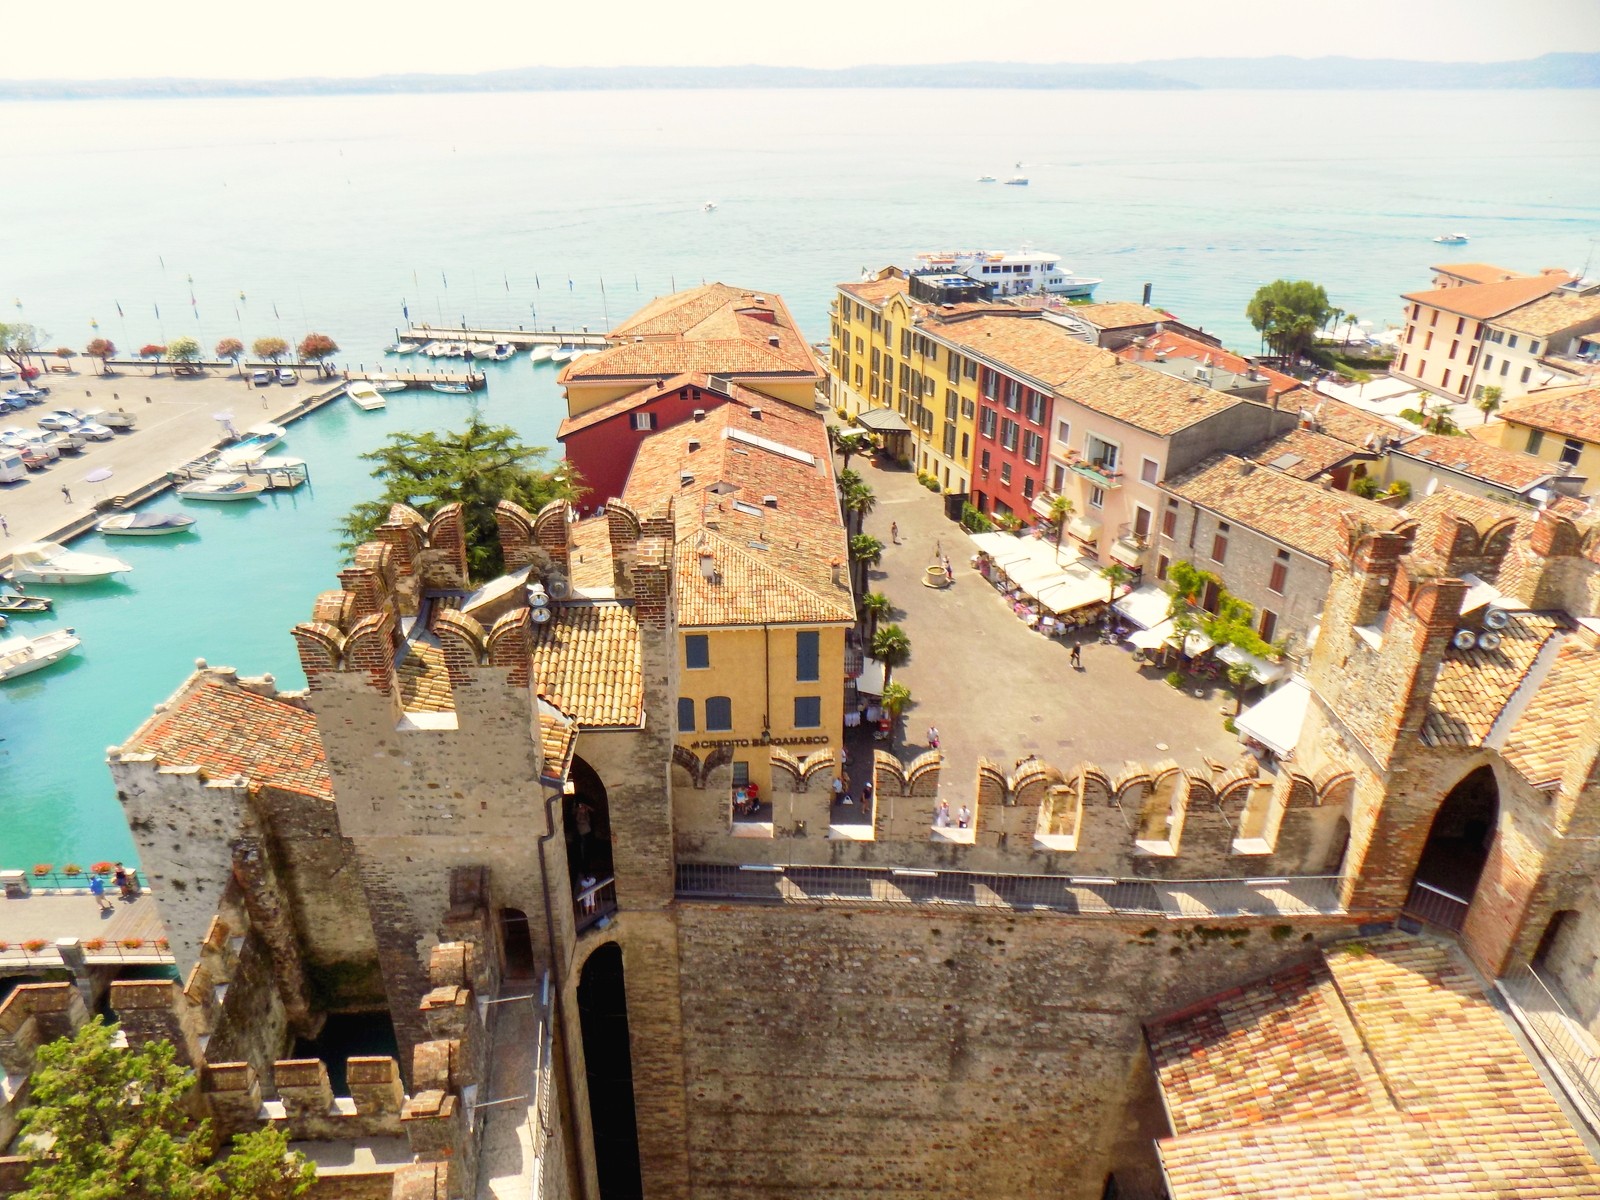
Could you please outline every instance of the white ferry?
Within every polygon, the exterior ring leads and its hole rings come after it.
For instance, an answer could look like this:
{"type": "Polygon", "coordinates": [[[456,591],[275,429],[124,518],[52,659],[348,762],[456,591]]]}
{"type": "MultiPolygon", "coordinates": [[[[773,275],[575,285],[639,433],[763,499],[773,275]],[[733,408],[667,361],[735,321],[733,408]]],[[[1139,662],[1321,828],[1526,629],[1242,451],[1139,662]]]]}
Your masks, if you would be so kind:
{"type": "Polygon", "coordinates": [[[1002,296],[1042,293],[1065,298],[1090,298],[1102,279],[1077,276],[1062,268],[1060,256],[1049,252],[1025,250],[1019,252],[966,250],[927,252],[916,255],[919,270],[954,272],[993,286],[995,295],[1002,296]]]}

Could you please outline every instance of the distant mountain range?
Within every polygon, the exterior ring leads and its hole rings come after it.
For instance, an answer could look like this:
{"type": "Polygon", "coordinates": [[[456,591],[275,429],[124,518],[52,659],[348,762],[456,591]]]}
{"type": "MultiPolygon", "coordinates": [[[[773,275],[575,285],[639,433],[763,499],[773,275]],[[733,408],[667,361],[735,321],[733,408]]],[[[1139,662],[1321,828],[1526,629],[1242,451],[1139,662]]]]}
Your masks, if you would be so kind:
{"type": "Polygon", "coordinates": [[[1122,64],[1054,64],[966,63],[824,69],[754,66],[696,67],[538,67],[456,75],[400,74],[364,78],[309,77],[272,80],[161,79],[0,81],[0,100],[229,97],[406,93],[692,89],[828,89],[885,88],[1194,90],[1199,89],[1323,90],[1600,88],[1600,53],[1553,53],[1516,62],[1450,63],[1340,57],[1306,58],[1285,57],[1180,59],[1122,64]]]}

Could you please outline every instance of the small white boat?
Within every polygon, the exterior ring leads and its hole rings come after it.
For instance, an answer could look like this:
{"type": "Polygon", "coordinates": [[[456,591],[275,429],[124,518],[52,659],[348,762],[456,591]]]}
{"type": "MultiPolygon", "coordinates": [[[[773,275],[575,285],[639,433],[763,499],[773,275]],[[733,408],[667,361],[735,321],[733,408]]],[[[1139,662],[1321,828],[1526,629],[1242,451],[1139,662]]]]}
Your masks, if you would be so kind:
{"type": "Polygon", "coordinates": [[[568,362],[577,353],[577,348],[563,345],[553,349],[550,357],[550,361],[557,364],[562,364],[568,362]]]}
{"type": "Polygon", "coordinates": [[[516,353],[516,348],[508,342],[497,342],[488,356],[492,361],[503,362],[512,359],[516,353]]]}
{"type": "Polygon", "coordinates": [[[556,348],[548,344],[540,344],[532,348],[529,353],[529,361],[536,366],[538,363],[550,361],[556,348]]]}
{"type": "Polygon", "coordinates": [[[70,550],[60,544],[51,542],[37,542],[24,545],[13,551],[9,579],[19,583],[75,584],[96,582],[107,579],[116,574],[133,570],[130,565],[115,557],[94,555],[70,550]]]}
{"type": "Polygon", "coordinates": [[[1004,184],[1008,186],[1029,186],[1029,180],[1027,177],[1019,176],[1015,176],[1005,179],[1004,184]]]}
{"type": "Polygon", "coordinates": [[[212,501],[236,501],[257,499],[269,487],[269,480],[265,474],[218,473],[179,486],[176,490],[177,495],[187,500],[212,501]]]}
{"type": "Polygon", "coordinates": [[[361,381],[352,381],[345,386],[346,395],[360,408],[367,411],[383,409],[386,405],[386,400],[383,394],[370,383],[361,381]]]}
{"type": "Polygon", "coordinates": [[[71,627],[43,633],[33,637],[17,636],[0,639],[0,681],[10,680],[56,663],[79,647],[82,643],[71,627]]]}
{"type": "Polygon", "coordinates": [[[571,356],[571,362],[583,357],[599,353],[598,348],[587,347],[583,347],[574,350],[571,356]]]}
{"type": "Polygon", "coordinates": [[[96,526],[97,532],[112,536],[159,536],[185,532],[196,523],[195,518],[181,513],[119,513],[100,521],[96,526]]]}
{"type": "Polygon", "coordinates": [[[1449,245],[1460,245],[1467,244],[1469,240],[1468,236],[1463,233],[1446,233],[1433,238],[1434,243],[1449,245]]]}
{"type": "Polygon", "coordinates": [[[375,375],[369,377],[367,383],[379,393],[391,393],[405,390],[407,386],[403,381],[385,376],[375,375]]]}
{"type": "Polygon", "coordinates": [[[449,394],[470,394],[471,388],[466,383],[442,382],[435,382],[430,385],[432,391],[449,394]]]}
{"type": "Polygon", "coordinates": [[[242,451],[264,451],[281,442],[288,432],[284,427],[264,422],[248,427],[228,448],[228,454],[235,454],[242,451]]]}
{"type": "Polygon", "coordinates": [[[980,175],[976,181],[980,183],[992,183],[996,182],[996,177],[989,175],[980,175]]]}
{"type": "Polygon", "coordinates": [[[717,210],[717,204],[713,201],[707,201],[703,206],[703,211],[710,212],[717,210]]]}
{"type": "Polygon", "coordinates": [[[401,356],[409,355],[415,353],[419,348],[416,344],[405,342],[397,342],[390,345],[385,348],[385,353],[401,356]]]}

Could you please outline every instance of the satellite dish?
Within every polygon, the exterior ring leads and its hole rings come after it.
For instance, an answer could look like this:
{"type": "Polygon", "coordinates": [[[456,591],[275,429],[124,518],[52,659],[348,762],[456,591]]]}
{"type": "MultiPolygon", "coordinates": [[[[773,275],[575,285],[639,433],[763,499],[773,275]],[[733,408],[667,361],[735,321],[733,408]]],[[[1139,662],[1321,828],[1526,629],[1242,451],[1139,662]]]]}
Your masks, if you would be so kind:
{"type": "Polygon", "coordinates": [[[551,618],[551,610],[547,607],[536,607],[531,610],[531,617],[535,624],[543,624],[548,622],[551,618]]]}
{"type": "Polygon", "coordinates": [[[1491,651],[1497,648],[1502,643],[1502,635],[1491,631],[1481,634],[1477,639],[1477,644],[1480,649],[1491,651]]]}
{"type": "Polygon", "coordinates": [[[1510,622],[1510,615],[1503,609],[1491,607],[1484,614],[1483,623],[1490,630],[1504,630],[1510,622]]]}
{"type": "Polygon", "coordinates": [[[1471,629],[1461,629],[1456,632],[1452,640],[1455,647],[1460,650],[1466,650],[1474,647],[1477,641],[1477,635],[1471,629]]]}

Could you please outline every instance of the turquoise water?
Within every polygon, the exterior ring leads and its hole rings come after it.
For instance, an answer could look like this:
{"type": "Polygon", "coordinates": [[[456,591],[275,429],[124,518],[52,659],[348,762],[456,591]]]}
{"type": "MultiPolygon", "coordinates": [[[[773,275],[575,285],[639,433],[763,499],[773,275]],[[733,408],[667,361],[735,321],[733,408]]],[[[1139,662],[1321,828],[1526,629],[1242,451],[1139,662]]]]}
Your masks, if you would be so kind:
{"type": "MultiPolygon", "coordinates": [[[[834,283],[921,249],[1029,244],[1061,253],[1074,270],[1106,278],[1102,299],[1135,299],[1150,280],[1156,302],[1248,349],[1256,341],[1241,313],[1255,287],[1281,276],[1318,279],[1335,303],[1383,326],[1441,258],[1583,268],[1600,233],[1600,121],[1596,92],[1422,93],[714,92],[311,98],[4,105],[6,127],[27,132],[0,200],[0,312],[50,330],[49,343],[81,346],[98,332],[126,348],[191,332],[208,346],[221,337],[332,333],[351,362],[372,362],[408,307],[413,319],[604,328],[653,295],[713,278],[783,292],[807,333],[821,340],[834,283]],[[1020,160],[1030,188],[976,185],[978,174],[1009,175],[1020,160]],[[1430,237],[1460,228],[1471,246],[1442,249],[1430,237]]],[[[312,488],[254,506],[199,505],[200,533],[180,541],[121,539],[113,549],[136,566],[127,583],[71,592],[58,617],[85,637],[78,660],[0,690],[0,865],[131,856],[131,846],[102,761],[201,658],[300,684],[289,628],[336,579],[335,520],[371,487],[358,456],[392,430],[448,425],[462,397],[396,394],[383,414],[334,405],[294,427],[285,450],[312,463],[312,488]]],[[[549,444],[561,411],[551,368],[494,365],[484,411],[549,444]]]]}

